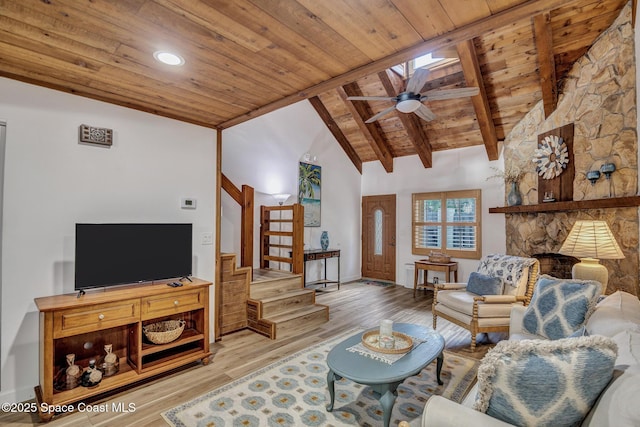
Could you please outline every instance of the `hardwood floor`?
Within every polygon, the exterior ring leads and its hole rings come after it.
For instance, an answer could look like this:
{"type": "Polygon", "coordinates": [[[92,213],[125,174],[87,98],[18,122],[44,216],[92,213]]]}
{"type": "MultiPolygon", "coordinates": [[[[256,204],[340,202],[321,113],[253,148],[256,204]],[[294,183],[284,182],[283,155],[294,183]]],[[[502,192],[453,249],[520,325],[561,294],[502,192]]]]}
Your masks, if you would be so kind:
{"type": "MultiPolygon", "coordinates": [[[[97,405],[106,405],[110,412],[77,412],[55,417],[48,425],[52,427],[69,426],[162,426],[167,425],[159,413],[174,407],[311,345],[319,340],[327,339],[343,331],[358,327],[368,328],[377,326],[380,320],[387,318],[397,322],[413,323],[431,327],[432,319],[430,307],[432,302],[431,293],[420,292],[414,301],[413,290],[398,286],[382,287],[355,282],[341,285],[339,292],[335,286],[317,293],[316,302],[330,306],[330,321],[310,333],[295,337],[273,340],[247,330],[236,332],[222,337],[220,341],[213,343],[211,363],[206,366],[194,365],[154,380],[149,380],[123,391],[105,396],[87,403],[97,405]],[[135,411],[125,413],[112,410],[113,404],[134,405],[135,411]]],[[[491,338],[495,342],[502,337],[498,335],[480,335],[478,349],[473,353],[469,351],[470,333],[442,319],[438,319],[438,331],[447,337],[446,348],[469,357],[482,358],[488,349],[492,347],[487,339],[491,338]]],[[[30,426],[40,424],[37,414],[24,414],[0,414],[0,425],[30,426]]]]}

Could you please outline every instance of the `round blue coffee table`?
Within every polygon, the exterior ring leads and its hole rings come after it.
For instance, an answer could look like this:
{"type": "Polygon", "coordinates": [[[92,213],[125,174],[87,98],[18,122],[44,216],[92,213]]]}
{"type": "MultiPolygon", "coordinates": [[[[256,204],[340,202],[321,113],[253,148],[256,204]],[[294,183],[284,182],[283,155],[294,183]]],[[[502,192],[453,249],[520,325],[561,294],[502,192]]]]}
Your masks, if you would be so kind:
{"type": "Polygon", "coordinates": [[[384,427],[389,426],[393,406],[397,397],[396,389],[406,378],[416,375],[437,358],[437,380],[439,385],[443,384],[440,377],[443,361],[444,340],[442,336],[430,328],[418,325],[403,323],[394,323],[393,330],[426,341],[417,345],[410,351],[394,363],[390,364],[364,356],[356,352],[350,352],[346,350],[362,341],[362,332],[352,336],[336,345],[329,353],[327,357],[327,363],[329,370],[327,377],[327,383],[330,395],[330,403],[326,406],[329,412],[333,411],[335,392],[334,386],[335,380],[345,378],[360,384],[371,386],[382,406],[384,419],[384,427]]]}

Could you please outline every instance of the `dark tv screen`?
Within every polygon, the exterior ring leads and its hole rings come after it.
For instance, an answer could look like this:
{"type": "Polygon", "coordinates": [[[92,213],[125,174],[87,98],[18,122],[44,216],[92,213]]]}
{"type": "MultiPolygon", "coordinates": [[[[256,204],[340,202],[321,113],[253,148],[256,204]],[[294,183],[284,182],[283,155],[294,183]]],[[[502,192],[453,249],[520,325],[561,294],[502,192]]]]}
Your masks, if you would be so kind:
{"type": "Polygon", "coordinates": [[[75,267],[75,290],[150,281],[188,276],[192,275],[192,224],[89,224],[76,224],[75,267]]]}

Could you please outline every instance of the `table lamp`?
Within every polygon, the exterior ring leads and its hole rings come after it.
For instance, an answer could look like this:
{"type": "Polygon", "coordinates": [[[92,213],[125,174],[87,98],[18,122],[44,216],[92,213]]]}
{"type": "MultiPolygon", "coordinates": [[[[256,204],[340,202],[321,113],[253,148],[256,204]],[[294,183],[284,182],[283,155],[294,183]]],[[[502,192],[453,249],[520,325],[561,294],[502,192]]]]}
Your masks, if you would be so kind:
{"type": "Polygon", "coordinates": [[[600,264],[599,259],[622,259],[624,256],[610,229],[605,221],[582,220],[575,223],[559,252],[560,253],[578,258],[582,261],[574,265],[572,271],[572,277],[576,279],[595,280],[599,282],[603,285],[603,291],[606,289],[608,281],[608,270],[604,265],[600,264]]]}
{"type": "Polygon", "coordinates": [[[287,199],[291,196],[290,194],[282,193],[280,194],[273,194],[272,197],[277,201],[280,206],[282,206],[287,199]]]}

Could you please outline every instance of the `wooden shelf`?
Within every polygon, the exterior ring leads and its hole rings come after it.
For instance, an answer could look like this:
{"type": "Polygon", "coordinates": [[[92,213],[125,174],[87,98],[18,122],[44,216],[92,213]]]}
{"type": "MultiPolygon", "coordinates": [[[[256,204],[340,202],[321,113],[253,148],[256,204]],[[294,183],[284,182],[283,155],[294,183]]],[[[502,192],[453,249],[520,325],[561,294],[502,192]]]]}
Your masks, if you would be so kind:
{"type": "Polygon", "coordinates": [[[35,389],[40,418],[48,422],[54,415],[51,405],[71,404],[110,391],[125,387],[143,379],[164,373],[196,361],[208,364],[211,353],[209,346],[209,287],[211,282],[194,278],[179,289],[167,287],[165,282],[160,283],[119,288],[111,288],[96,292],[89,292],[80,297],[72,294],[40,298],[35,300],[40,312],[40,383],[35,389]],[[105,376],[99,384],[90,388],[79,386],[69,390],[55,390],[58,373],[67,367],[66,354],[76,354],[75,363],[84,369],[90,360],[104,354],[101,349],[108,343],[112,345],[113,353],[119,356],[119,372],[111,376],[105,376]],[[179,338],[171,343],[156,345],[144,342],[142,331],[143,325],[162,320],[183,318],[191,326],[184,330],[179,338]],[[84,342],[92,342],[94,346],[88,349],[84,347],[84,342]]]}
{"type": "Polygon", "coordinates": [[[551,212],[568,211],[592,209],[599,209],[633,207],[640,206],[640,196],[625,197],[601,199],[576,201],[569,201],[553,202],[531,205],[525,205],[502,207],[489,208],[489,213],[503,213],[507,214],[520,213],[532,213],[551,212]]]}
{"type": "Polygon", "coordinates": [[[155,357],[151,360],[143,363],[142,373],[157,372],[159,368],[171,369],[179,367],[191,362],[197,361],[202,359],[202,348],[195,343],[183,346],[180,352],[169,352],[166,354],[156,353],[157,357],[155,357]]]}
{"type": "Polygon", "coordinates": [[[435,287],[434,288],[434,283],[430,282],[426,282],[428,283],[420,283],[416,285],[416,289],[424,289],[432,291],[434,291],[435,287]]]}
{"type": "Polygon", "coordinates": [[[53,404],[59,405],[77,401],[87,397],[103,393],[128,383],[138,375],[128,364],[126,358],[119,358],[119,372],[112,376],[106,377],[97,385],[91,388],[87,388],[80,385],[70,390],[60,390],[54,389],[54,395],[53,404]]]}
{"type": "Polygon", "coordinates": [[[324,285],[326,286],[326,284],[335,284],[340,283],[336,280],[315,280],[317,281],[307,282],[306,282],[305,286],[324,285]]]}
{"type": "Polygon", "coordinates": [[[181,346],[192,342],[196,342],[204,338],[204,334],[201,333],[194,329],[185,329],[181,335],[180,338],[172,342],[165,344],[154,344],[144,341],[142,345],[142,350],[141,355],[145,356],[167,350],[173,348],[181,346]]]}

